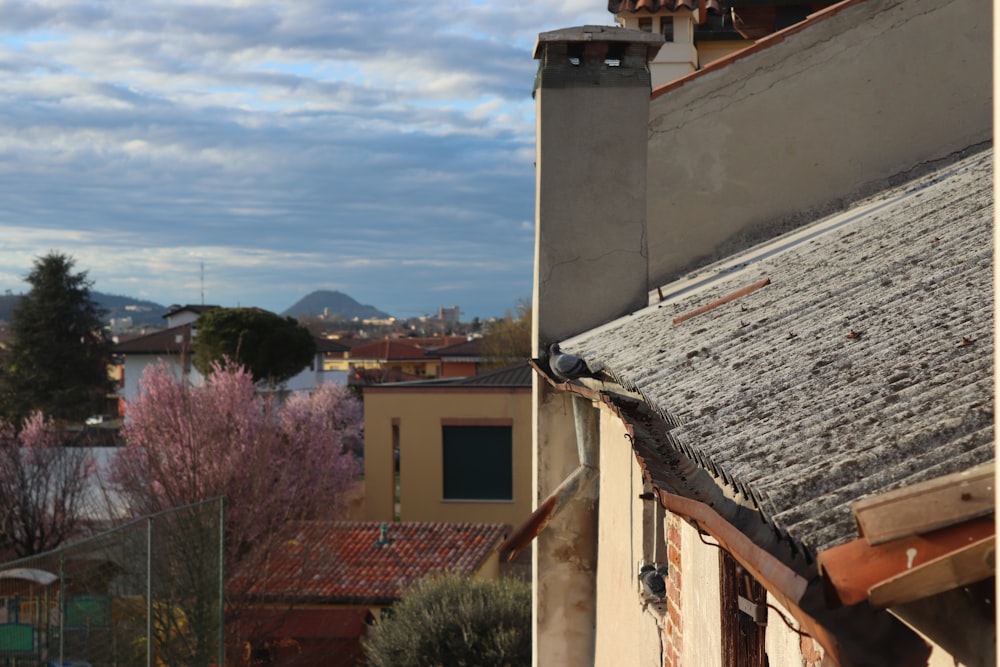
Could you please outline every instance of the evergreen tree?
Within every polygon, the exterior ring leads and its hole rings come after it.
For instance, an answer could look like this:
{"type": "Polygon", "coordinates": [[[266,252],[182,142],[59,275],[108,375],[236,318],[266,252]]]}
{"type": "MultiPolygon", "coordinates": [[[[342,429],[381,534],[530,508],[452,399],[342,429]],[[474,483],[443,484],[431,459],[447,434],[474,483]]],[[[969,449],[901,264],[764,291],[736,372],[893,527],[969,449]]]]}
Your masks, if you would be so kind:
{"type": "Polygon", "coordinates": [[[12,340],[7,356],[1,407],[9,420],[20,421],[36,410],[56,419],[81,420],[91,414],[101,412],[112,386],[108,371],[111,354],[111,344],[102,325],[103,312],[92,298],[86,272],[73,273],[75,261],[64,254],[53,252],[35,260],[33,269],[25,278],[32,288],[19,302],[12,314],[11,328],[12,340]]]}
{"type": "Polygon", "coordinates": [[[194,343],[194,364],[203,375],[207,375],[215,364],[228,359],[250,371],[255,382],[266,380],[273,385],[279,385],[300,372],[312,362],[316,349],[315,342],[309,330],[290,317],[284,317],[258,308],[218,308],[201,315],[196,323],[197,333],[194,343]]]}

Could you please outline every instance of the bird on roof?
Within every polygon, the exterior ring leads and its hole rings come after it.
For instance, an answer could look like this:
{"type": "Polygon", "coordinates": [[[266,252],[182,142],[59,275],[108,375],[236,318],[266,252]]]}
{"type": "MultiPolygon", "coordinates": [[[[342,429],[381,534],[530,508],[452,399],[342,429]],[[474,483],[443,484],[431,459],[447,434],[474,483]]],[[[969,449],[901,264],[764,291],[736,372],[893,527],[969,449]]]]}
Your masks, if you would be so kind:
{"type": "Polygon", "coordinates": [[[642,587],[643,592],[646,596],[658,599],[663,599],[666,594],[666,590],[665,579],[668,574],[668,568],[665,564],[658,567],[648,564],[641,566],[638,576],[642,587]]]}
{"type": "Polygon", "coordinates": [[[605,377],[601,372],[593,371],[584,359],[575,355],[562,352],[558,343],[554,343],[549,346],[549,366],[553,374],[558,378],[564,381],[570,381],[582,378],[590,378],[604,381],[605,377]]]}

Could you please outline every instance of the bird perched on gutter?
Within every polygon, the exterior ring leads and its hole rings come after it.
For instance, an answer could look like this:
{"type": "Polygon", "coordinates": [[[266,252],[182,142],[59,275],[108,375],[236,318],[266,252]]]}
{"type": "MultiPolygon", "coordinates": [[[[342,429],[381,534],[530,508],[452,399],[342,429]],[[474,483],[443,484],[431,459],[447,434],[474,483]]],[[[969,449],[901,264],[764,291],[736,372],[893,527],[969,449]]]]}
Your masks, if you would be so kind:
{"type": "Polygon", "coordinates": [[[605,377],[602,373],[593,371],[584,359],[572,354],[562,352],[558,343],[554,343],[549,346],[549,366],[553,374],[558,378],[564,381],[570,381],[582,378],[590,378],[604,381],[605,377]]]}
{"type": "Polygon", "coordinates": [[[639,578],[644,595],[658,599],[664,599],[666,592],[665,579],[668,573],[668,567],[664,565],[657,567],[647,564],[640,568],[639,578]]]}

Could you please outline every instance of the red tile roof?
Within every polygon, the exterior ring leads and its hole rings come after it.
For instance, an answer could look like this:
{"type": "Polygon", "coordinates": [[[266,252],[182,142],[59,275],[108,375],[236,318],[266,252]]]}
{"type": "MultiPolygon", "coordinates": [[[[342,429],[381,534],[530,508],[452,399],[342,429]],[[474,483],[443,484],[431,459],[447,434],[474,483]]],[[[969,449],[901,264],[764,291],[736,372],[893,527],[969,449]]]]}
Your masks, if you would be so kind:
{"type": "Polygon", "coordinates": [[[265,574],[249,588],[248,596],[255,601],[368,605],[387,605],[399,599],[407,586],[431,572],[451,571],[466,575],[474,574],[505,538],[507,527],[499,524],[425,522],[340,522],[309,521],[290,524],[287,539],[270,554],[265,574]],[[381,525],[386,525],[387,543],[381,543],[381,525]]]}
{"type": "Polygon", "coordinates": [[[426,353],[424,349],[416,345],[396,340],[386,339],[351,348],[350,358],[354,359],[403,360],[421,360],[426,358],[426,353]]]}
{"type": "MultiPolygon", "coordinates": [[[[660,11],[676,11],[680,9],[697,10],[699,6],[699,0],[608,0],[608,11],[614,14],[626,12],[634,13],[643,10],[653,13],[660,11]]],[[[705,5],[709,11],[718,12],[720,8],[719,0],[706,0],[705,5]]]]}

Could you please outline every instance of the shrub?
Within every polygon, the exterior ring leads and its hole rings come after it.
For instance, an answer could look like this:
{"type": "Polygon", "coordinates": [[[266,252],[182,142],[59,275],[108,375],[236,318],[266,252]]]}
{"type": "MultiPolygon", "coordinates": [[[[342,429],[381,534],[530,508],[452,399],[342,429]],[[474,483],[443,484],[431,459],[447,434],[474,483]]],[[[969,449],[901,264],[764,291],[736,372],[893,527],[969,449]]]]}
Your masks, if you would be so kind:
{"type": "Polygon", "coordinates": [[[369,666],[377,667],[473,667],[511,667],[531,664],[531,593],[529,584],[514,579],[476,580],[449,574],[439,574],[426,577],[415,584],[404,595],[403,600],[386,613],[364,641],[369,666]]]}

